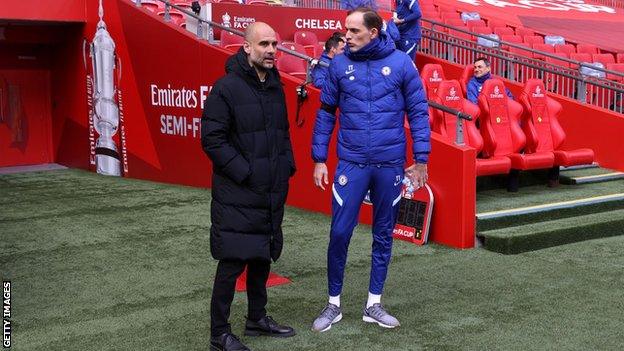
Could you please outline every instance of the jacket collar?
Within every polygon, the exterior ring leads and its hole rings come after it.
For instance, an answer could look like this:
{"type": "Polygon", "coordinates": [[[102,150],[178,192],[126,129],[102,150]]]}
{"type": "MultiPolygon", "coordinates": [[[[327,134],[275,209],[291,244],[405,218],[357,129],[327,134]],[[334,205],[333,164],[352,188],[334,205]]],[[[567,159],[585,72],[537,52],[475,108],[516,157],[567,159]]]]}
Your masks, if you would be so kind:
{"type": "Polygon", "coordinates": [[[382,30],[379,34],[378,38],[376,38],[356,52],[351,52],[349,46],[345,47],[344,54],[350,59],[356,61],[374,60],[378,60],[386,57],[390,55],[395,49],[395,45],[393,41],[389,39],[388,35],[384,32],[382,30]]]}
{"type": "Polygon", "coordinates": [[[482,84],[487,80],[491,78],[491,74],[489,71],[488,73],[480,77],[474,77],[476,81],[482,84]]]}
{"type": "Polygon", "coordinates": [[[247,58],[247,54],[241,46],[238,52],[228,58],[225,65],[226,74],[233,73],[239,76],[255,88],[258,89],[267,89],[271,87],[280,86],[280,81],[279,74],[275,66],[267,71],[266,79],[264,83],[260,82],[256,69],[249,65],[247,58]]]}

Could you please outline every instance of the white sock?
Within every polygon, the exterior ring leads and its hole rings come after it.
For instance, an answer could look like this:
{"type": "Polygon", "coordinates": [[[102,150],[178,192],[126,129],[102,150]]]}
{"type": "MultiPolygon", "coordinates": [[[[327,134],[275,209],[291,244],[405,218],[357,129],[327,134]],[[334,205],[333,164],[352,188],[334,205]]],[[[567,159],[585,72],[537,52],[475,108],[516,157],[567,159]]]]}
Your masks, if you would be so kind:
{"type": "Polygon", "coordinates": [[[329,303],[333,304],[339,307],[340,307],[340,295],[336,295],[338,296],[329,296],[329,303]]]}
{"type": "Polygon", "coordinates": [[[381,303],[381,294],[373,294],[369,292],[366,307],[367,309],[376,303],[381,303]]]}

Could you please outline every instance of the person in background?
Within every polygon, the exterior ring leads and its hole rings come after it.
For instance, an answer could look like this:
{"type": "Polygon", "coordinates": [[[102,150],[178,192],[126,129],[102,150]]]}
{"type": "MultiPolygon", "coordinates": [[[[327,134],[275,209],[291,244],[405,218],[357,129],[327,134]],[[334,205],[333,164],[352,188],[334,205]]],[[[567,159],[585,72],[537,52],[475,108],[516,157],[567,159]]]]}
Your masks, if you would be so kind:
{"type": "Polygon", "coordinates": [[[417,0],[397,0],[396,15],[394,18],[394,22],[397,26],[400,34],[400,39],[398,42],[397,48],[407,54],[413,60],[415,59],[416,51],[421,39],[421,25],[420,21],[422,14],[417,0]]]}
{"type": "MultiPolygon", "coordinates": [[[[484,57],[480,57],[474,60],[474,68],[473,77],[469,81],[467,85],[467,99],[472,102],[478,105],[478,97],[481,91],[484,82],[491,78],[491,70],[490,63],[488,59],[484,57]]],[[[514,98],[510,91],[506,87],[506,93],[510,99],[514,98]]]]}
{"type": "MultiPolygon", "coordinates": [[[[345,42],[343,38],[342,39],[342,34],[338,32],[337,34],[335,33],[325,42],[324,51],[319,59],[320,62],[324,62],[330,64],[335,55],[342,54],[344,50],[345,42]]],[[[329,68],[316,64],[311,72],[313,81],[313,85],[318,88],[321,89],[325,81],[328,70],[329,68]]]]}

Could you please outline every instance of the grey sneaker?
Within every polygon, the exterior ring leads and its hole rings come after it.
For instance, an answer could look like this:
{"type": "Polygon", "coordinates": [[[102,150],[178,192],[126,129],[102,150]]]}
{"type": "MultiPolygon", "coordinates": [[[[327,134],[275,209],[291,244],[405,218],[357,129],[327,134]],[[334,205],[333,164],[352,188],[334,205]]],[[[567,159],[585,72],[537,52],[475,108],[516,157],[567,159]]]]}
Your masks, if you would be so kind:
{"type": "Polygon", "coordinates": [[[400,326],[400,322],[394,317],[387,312],[380,303],[377,303],[368,308],[364,307],[362,320],[369,323],[376,323],[380,326],[386,328],[394,328],[400,326]]]}
{"type": "Polygon", "coordinates": [[[317,318],[313,322],[312,330],[319,332],[323,332],[329,330],[333,324],[339,322],[342,318],[341,308],[339,306],[329,303],[328,303],[317,318]]]}

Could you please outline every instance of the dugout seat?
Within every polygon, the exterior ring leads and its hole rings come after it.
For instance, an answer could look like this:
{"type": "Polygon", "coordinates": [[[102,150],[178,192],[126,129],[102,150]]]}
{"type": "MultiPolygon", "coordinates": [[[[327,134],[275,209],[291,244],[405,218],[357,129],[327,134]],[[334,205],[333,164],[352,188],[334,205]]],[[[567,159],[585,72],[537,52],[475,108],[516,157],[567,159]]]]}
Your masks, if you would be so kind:
{"type": "Polygon", "coordinates": [[[522,105],[507,97],[504,84],[500,79],[492,78],[483,83],[483,87],[478,99],[481,114],[480,129],[484,142],[483,153],[485,157],[506,156],[511,160],[511,169],[508,187],[508,191],[514,192],[518,190],[519,171],[523,170],[546,169],[552,169],[554,162],[554,154],[550,151],[537,151],[533,153],[521,153],[526,143],[526,138],[520,126],[520,119],[523,113],[522,105]]]}
{"type": "MultiPolygon", "coordinates": [[[[483,139],[476,126],[476,121],[478,120],[480,112],[477,106],[466,99],[462,96],[460,83],[456,80],[443,80],[440,84],[432,99],[436,102],[472,116],[472,121],[463,120],[464,139],[464,143],[469,146],[476,149],[478,155],[483,148],[483,139]]],[[[433,113],[433,125],[432,130],[440,134],[450,142],[454,143],[456,139],[456,135],[457,117],[453,114],[448,113],[434,108],[433,113]]],[[[476,175],[479,176],[508,173],[511,167],[511,162],[509,158],[504,156],[495,156],[487,158],[476,158],[476,175]]]]}
{"type": "Polygon", "coordinates": [[[522,128],[527,139],[524,153],[529,154],[551,152],[554,154],[554,165],[567,167],[575,165],[590,164],[594,161],[594,154],[593,150],[587,148],[574,150],[561,150],[560,148],[565,139],[565,133],[558,120],[559,116],[562,111],[562,107],[560,103],[546,95],[544,84],[540,79],[529,79],[525,85],[519,100],[524,108],[524,114],[522,120],[522,128]]]}

